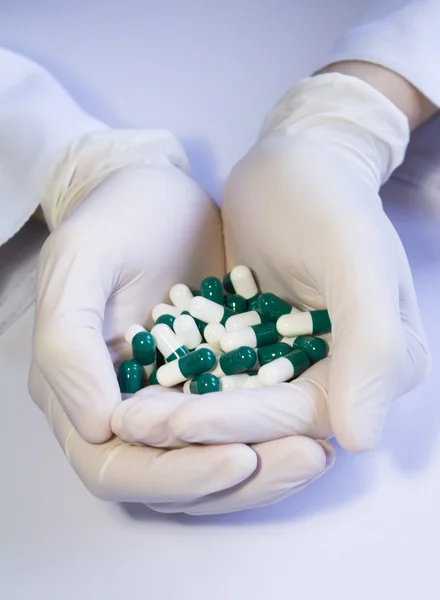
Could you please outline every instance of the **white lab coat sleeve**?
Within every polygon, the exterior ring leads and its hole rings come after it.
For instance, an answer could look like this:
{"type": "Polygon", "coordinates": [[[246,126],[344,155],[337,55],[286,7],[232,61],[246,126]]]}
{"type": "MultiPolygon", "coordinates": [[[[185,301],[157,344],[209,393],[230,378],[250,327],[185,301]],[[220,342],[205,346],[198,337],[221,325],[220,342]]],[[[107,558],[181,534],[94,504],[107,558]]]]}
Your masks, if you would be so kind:
{"type": "Polygon", "coordinates": [[[440,0],[375,0],[361,19],[345,32],[321,67],[340,61],[351,60],[359,60],[381,65],[400,74],[417,88],[435,105],[440,106],[440,71],[439,67],[440,53],[440,0]]]}
{"type": "Polygon", "coordinates": [[[0,246],[18,232],[40,204],[51,229],[79,203],[90,190],[116,169],[133,164],[172,164],[188,173],[188,162],[184,151],[177,139],[168,131],[158,130],[114,130],[100,120],[93,118],[84,111],[58,82],[41,66],[19,54],[0,48],[0,246]]]}

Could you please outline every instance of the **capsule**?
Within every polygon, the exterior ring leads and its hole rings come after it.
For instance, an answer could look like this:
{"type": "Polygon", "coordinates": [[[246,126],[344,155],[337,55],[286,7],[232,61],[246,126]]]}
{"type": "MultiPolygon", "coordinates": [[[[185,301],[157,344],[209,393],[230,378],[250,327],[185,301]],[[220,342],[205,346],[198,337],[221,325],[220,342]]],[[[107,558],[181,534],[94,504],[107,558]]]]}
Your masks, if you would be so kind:
{"type": "Polygon", "coordinates": [[[186,381],[183,387],[183,392],[188,393],[202,395],[209,393],[212,393],[220,391],[220,383],[219,379],[215,375],[208,373],[204,373],[204,374],[197,376],[190,380],[186,381]]]}
{"type": "Polygon", "coordinates": [[[262,323],[263,319],[261,315],[255,311],[250,311],[239,314],[235,314],[228,319],[227,320],[225,326],[227,332],[238,331],[254,325],[258,325],[262,323]]]}
{"type": "Polygon", "coordinates": [[[249,346],[254,349],[263,346],[276,343],[280,340],[281,337],[274,323],[262,323],[264,324],[257,325],[238,331],[227,333],[221,338],[221,347],[224,352],[229,352],[238,348],[241,346],[249,346]]]}
{"type": "Polygon", "coordinates": [[[308,355],[312,362],[318,362],[327,356],[329,351],[328,345],[325,340],[318,337],[305,336],[299,336],[288,338],[282,338],[281,343],[286,344],[295,349],[301,350],[308,355]]]}
{"type": "Polygon", "coordinates": [[[261,380],[258,376],[258,374],[255,374],[255,376],[250,376],[246,381],[242,387],[242,389],[254,389],[263,387],[263,384],[261,380]]]}
{"type": "Polygon", "coordinates": [[[164,324],[158,324],[152,328],[151,332],[156,341],[157,347],[160,352],[168,363],[188,354],[189,350],[182,343],[171,328],[164,324]]]}
{"type": "Polygon", "coordinates": [[[268,321],[276,322],[281,316],[288,314],[294,314],[300,311],[282,299],[274,294],[270,293],[263,293],[258,298],[255,305],[255,310],[268,321]]]}
{"type": "Polygon", "coordinates": [[[119,367],[117,377],[121,393],[126,394],[133,394],[140,390],[142,386],[142,367],[140,363],[133,359],[129,359],[122,362],[119,367]]]}
{"type": "Polygon", "coordinates": [[[238,265],[232,269],[230,273],[227,274],[223,280],[223,284],[225,291],[232,294],[235,293],[244,297],[249,302],[253,302],[258,297],[260,293],[256,284],[251,270],[247,267],[242,265],[238,265]]]}
{"type": "Polygon", "coordinates": [[[219,278],[213,277],[207,277],[202,280],[200,287],[201,296],[210,300],[218,304],[223,306],[225,304],[224,300],[222,283],[219,278]]]}
{"type": "Polygon", "coordinates": [[[233,375],[243,373],[249,371],[254,368],[257,362],[257,354],[253,348],[246,346],[242,346],[230,352],[222,354],[218,359],[217,365],[212,372],[218,377],[222,377],[226,375],[233,375]]]}
{"type": "Polygon", "coordinates": [[[280,357],[284,356],[288,354],[292,351],[292,346],[282,341],[277,343],[265,346],[258,348],[257,354],[259,363],[262,366],[280,357]]]}
{"type": "MultiPolygon", "coordinates": [[[[202,338],[204,334],[204,330],[206,326],[206,323],[200,320],[193,317],[192,317],[194,320],[198,328],[200,333],[202,336],[202,338]]],[[[187,310],[183,311],[182,311],[181,315],[187,315],[191,316],[189,311],[187,310]]]]}
{"type": "Polygon", "coordinates": [[[210,323],[205,326],[204,333],[204,337],[207,343],[216,348],[221,348],[220,343],[221,339],[225,333],[225,327],[220,323],[210,323]]]}
{"type": "Polygon", "coordinates": [[[164,303],[160,303],[153,308],[152,313],[152,317],[154,322],[156,323],[158,318],[163,315],[170,315],[176,318],[180,315],[182,311],[174,306],[164,303]]]}
{"type": "Polygon", "coordinates": [[[193,297],[193,293],[187,285],[180,283],[175,285],[170,289],[169,294],[170,299],[173,305],[177,308],[183,311],[188,309],[189,303],[193,297]]]}
{"type": "Polygon", "coordinates": [[[200,296],[201,297],[195,297],[190,301],[189,312],[193,317],[207,323],[213,323],[218,322],[224,325],[227,319],[235,314],[231,310],[224,306],[222,306],[204,297],[200,296]]]}
{"type": "Polygon", "coordinates": [[[162,314],[156,321],[156,325],[159,324],[164,324],[173,329],[176,317],[173,316],[169,314],[162,314]]]}
{"type": "Polygon", "coordinates": [[[232,375],[220,378],[220,388],[222,392],[228,392],[243,389],[247,383],[249,379],[254,378],[254,377],[247,373],[240,374],[232,375]]]}
{"type": "Polygon", "coordinates": [[[234,294],[225,297],[225,304],[229,309],[233,311],[235,315],[245,313],[247,309],[247,303],[246,299],[242,296],[238,294],[234,294]]]}
{"type": "Polygon", "coordinates": [[[322,335],[331,331],[331,324],[328,312],[327,310],[315,310],[311,311],[295,313],[281,316],[277,321],[277,328],[280,334],[285,337],[291,337],[305,335],[322,335]]]}
{"type": "Polygon", "coordinates": [[[223,354],[223,351],[219,348],[212,346],[208,343],[202,343],[198,346],[197,346],[196,350],[203,348],[207,348],[213,352],[216,357],[217,357],[223,354]]]}
{"type": "Polygon", "coordinates": [[[174,326],[174,331],[182,344],[190,350],[195,349],[202,341],[202,336],[193,317],[189,315],[181,315],[175,319],[174,326]]]}
{"type": "Polygon", "coordinates": [[[310,365],[310,360],[306,354],[300,350],[293,350],[288,354],[273,361],[261,367],[258,373],[259,378],[265,386],[276,385],[274,384],[285,382],[295,378],[308,369],[310,365]]]}
{"type": "Polygon", "coordinates": [[[188,354],[177,360],[168,363],[159,368],[157,372],[157,379],[159,384],[165,387],[172,387],[186,380],[194,377],[210,370],[214,368],[217,360],[213,352],[205,348],[188,354]]]}

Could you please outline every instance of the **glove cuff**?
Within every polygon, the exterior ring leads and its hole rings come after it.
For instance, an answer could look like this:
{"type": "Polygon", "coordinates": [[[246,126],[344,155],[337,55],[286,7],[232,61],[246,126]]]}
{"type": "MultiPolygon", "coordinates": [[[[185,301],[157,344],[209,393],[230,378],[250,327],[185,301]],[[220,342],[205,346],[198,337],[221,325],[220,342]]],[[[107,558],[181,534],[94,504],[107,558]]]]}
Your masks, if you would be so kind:
{"type": "Polygon", "coordinates": [[[356,77],[338,73],[326,73],[304,79],[289,90],[265,118],[260,134],[260,139],[274,132],[290,135],[302,134],[331,126],[331,142],[338,143],[338,137],[344,147],[350,146],[357,154],[363,152],[369,165],[373,166],[378,185],[382,185],[403,161],[410,136],[409,122],[405,114],[385,96],[371,85],[356,77]],[[353,130],[358,132],[353,141],[353,130]],[[371,152],[372,144],[375,152],[371,152]]]}
{"type": "Polygon", "coordinates": [[[58,153],[47,172],[41,191],[40,202],[49,228],[53,230],[68,216],[72,213],[88,194],[106,178],[119,169],[133,165],[174,166],[189,174],[189,163],[183,147],[171,133],[165,130],[111,130],[87,134],[71,142],[58,153]]]}

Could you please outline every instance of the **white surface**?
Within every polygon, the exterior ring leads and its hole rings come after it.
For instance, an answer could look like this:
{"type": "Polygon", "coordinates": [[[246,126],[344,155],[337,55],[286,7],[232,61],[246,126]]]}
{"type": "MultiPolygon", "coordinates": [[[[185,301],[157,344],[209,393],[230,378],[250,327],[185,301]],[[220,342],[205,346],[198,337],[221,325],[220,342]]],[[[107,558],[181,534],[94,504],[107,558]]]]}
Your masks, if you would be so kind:
{"type": "MultiPolygon", "coordinates": [[[[414,207],[414,196],[406,202],[397,188],[401,210],[394,201],[387,204],[409,253],[434,357],[434,372],[423,386],[393,407],[379,452],[355,457],[339,452],[335,469],[296,497],[268,509],[215,518],[172,517],[154,514],[139,506],[118,506],[97,501],[83,488],[26,392],[26,372],[29,364],[32,317],[30,312],[0,339],[0,373],[3,413],[0,422],[0,477],[3,493],[0,500],[0,597],[10,600],[127,600],[144,597],[154,600],[267,600],[296,597],[314,600],[321,593],[331,600],[437,599],[440,585],[438,562],[440,487],[440,405],[438,401],[440,342],[438,299],[440,292],[440,224],[414,207]]],[[[208,2],[112,2],[79,0],[72,5],[48,0],[17,0],[13,3],[0,2],[0,43],[28,53],[48,66],[95,114],[117,124],[169,128],[186,142],[196,177],[217,195],[229,169],[254,138],[264,112],[293,81],[309,72],[356,13],[362,2],[340,2],[276,0],[208,2]]]]}

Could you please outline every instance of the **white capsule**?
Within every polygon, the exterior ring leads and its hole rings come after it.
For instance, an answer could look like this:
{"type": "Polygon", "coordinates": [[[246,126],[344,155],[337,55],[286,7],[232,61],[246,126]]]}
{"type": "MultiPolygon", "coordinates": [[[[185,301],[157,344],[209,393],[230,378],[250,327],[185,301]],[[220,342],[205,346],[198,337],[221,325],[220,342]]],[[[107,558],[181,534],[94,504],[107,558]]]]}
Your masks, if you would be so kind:
{"type": "Polygon", "coordinates": [[[175,332],[177,336],[186,347],[191,350],[195,349],[202,341],[202,337],[194,319],[194,318],[189,315],[181,315],[175,319],[173,326],[175,332]]]}
{"type": "Polygon", "coordinates": [[[180,315],[182,311],[174,306],[164,303],[160,303],[153,308],[152,313],[152,318],[155,323],[159,317],[163,315],[168,314],[176,318],[180,315]]]}
{"type": "Polygon", "coordinates": [[[251,311],[243,313],[237,314],[228,318],[225,324],[226,331],[229,332],[238,331],[254,325],[257,325],[262,323],[261,317],[257,311],[251,311]]]}
{"type": "Polygon", "coordinates": [[[256,375],[254,376],[250,376],[243,386],[242,390],[243,389],[254,389],[258,388],[263,387],[263,383],[260,378],[256,375]]]}
{"type": "Polygon", "coordinates": [[[169,295],[170,299],[174,306],[183,311],[188,310],[189,304],[191,300],[194,296],[190,289],[187,285],[179,283],[173,286],[170,290],[169,295]]]}
{"type": "Polygon", "coordinates": [[[140,325],[136,324],[132,324],[134,325],[129,326],[125,332],[124,337],[128,344],[132,345],[131,344],[134,337],[137,333],[144,332],[146,331],[145,328],[140,325]]]}
{"type": "Polygon", "coordinates": [[[207,348],[212,351],[215,356],[217,357],[223,354],[223,351],[219,348],[214,347],[207,343],[202,343],[197,346],[196,350],[203,348],[207,348]]]}
{"type": "Polygon", "coordinates": [[[229,352],[238,348],[242,346],[249,346],[252,348],[257,348],[257,339],[254,330],[250,327],[237,331],[224,334],[220,341],[221,349],[225,352],[229,352]]]}
{"type": "Polygon", "coordinates": [[[289,337],[304,335],[309,335],[313,333],[313,322],[311,312],[298,312],[293,314],[292,313],[281,316],[277,321],[277,329],[282,336],[289,337]]]}
{"type": "Polygon", "coordinates": [[[181,383],[187,379],[182,373],[179,368],[179,360],[175,360],[160,367],[157,371],[157,377],[158,383],[164,387],[173,387],[181,383]]]}
{"type": "Polygon", "coordinates": [[[256,377],[254,376],[250,376],[247,374],[238,374],[234,375],[226,376],[220,378],[220,388],[222,392],[227,392],[236,390],[243,389],[244,386],[248,379],[256,377]]]}
{"type": "Polygon", "coordinates": [[[157,348],[166,359],[181,349],[184,345],[182,342],[171,329],[168,325],[163,324],[159,324],[152,327],[151,333],[156,340],[157,348]]]}
{"type": "Polygon", "coordinates": [[[291,362],[284,357],[281,357],[261,367],[258,372],[258,377],[262,382],[264,386],[269,386],[288,381],[294,377],[294,368],[291,362]]]}
{"type": "Polygon", "coordinates": [[[225,327],[220,323],[208,323],[204,329],[204,337],[207,343],[216,348],[221,349],[220,342],[225,333],[225,327]]]}
{"type": "Polygon", "coordinates": [[[259,291],[251,271],[248,267],[242,265],[238,265],[231,270],[230,277],[232,284],[236,293],[242,296],[247,300],[256,296],[259,292],[259,291]]]}
{"type": "Polygon", "coordinates": [[[190,314],[195,318],[207,323],[219,323],[223,319],[224,315],[225,307],[218,304],[208,299],[201,296],[196,296],[190,301],[189,308],[190,314]]]}

